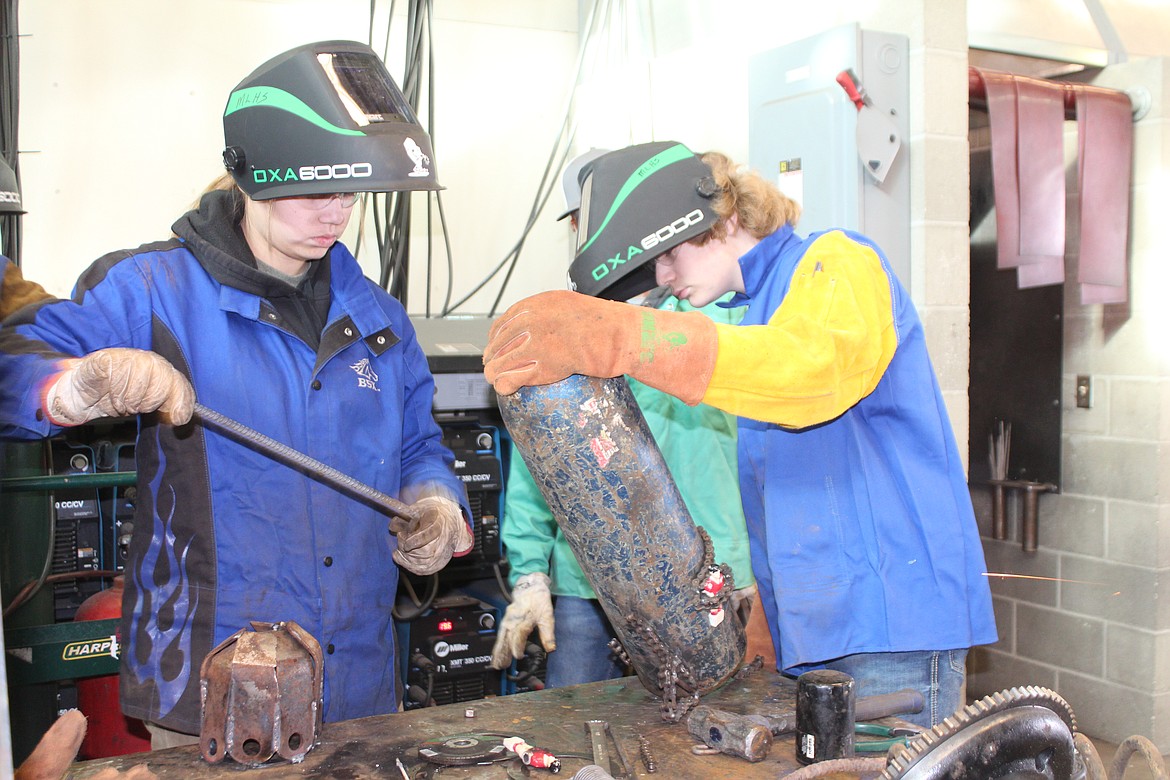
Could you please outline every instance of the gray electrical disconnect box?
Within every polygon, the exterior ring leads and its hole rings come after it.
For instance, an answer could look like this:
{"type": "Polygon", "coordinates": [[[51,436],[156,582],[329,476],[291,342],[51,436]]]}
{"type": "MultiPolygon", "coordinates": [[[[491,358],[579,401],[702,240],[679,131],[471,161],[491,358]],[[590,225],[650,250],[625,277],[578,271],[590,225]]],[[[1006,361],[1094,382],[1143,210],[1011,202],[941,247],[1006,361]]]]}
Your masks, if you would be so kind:
{"type": "Polygon", "coordinates": [[[881,245],[903,285],[910,289],[910,173],[908,97],[908,40],[906,36],[863,30],[851,23],[752,57],[749,63],[749,164],[803,206],[797,229],[803,235],[829,228],[847,228],[863,233],[881,245]],[[859,109],[837,78],[843,71],[850,71],[868,99],[865,111],[879,111],[862,119],[862,131],[889,127],[890,133],[858,132],[859,109]],[[863,153],[876,144],[896,153],[878,178],[878,162],[863,153]]]}

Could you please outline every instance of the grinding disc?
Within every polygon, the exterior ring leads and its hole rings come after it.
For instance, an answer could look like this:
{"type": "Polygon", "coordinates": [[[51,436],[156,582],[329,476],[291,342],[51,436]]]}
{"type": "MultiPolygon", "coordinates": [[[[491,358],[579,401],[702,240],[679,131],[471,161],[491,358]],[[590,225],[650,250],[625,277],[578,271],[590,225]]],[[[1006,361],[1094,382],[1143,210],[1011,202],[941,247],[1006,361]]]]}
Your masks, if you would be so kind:
{"type": "Polygon", "coordinates": [[[455,735],[427,741],[420,744],[418,748],[419,757],[431,763],[450,766],[488,763],[508,759],[511,755],[505,747],[501,738],[480,734],[471,733],[455,735]]]}

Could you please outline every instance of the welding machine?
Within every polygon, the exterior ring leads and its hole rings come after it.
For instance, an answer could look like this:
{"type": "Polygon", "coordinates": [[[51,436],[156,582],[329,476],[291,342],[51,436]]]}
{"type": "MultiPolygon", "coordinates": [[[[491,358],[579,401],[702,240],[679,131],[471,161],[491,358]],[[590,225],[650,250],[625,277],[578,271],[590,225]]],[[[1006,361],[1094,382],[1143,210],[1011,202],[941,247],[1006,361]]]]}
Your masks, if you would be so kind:
{"type": "Polygon", "coordinates": [[[496,638],[497,612],[489,605],[472,597],[455,594],[436,598],[429,612],[410,621],[407,642],[404,706],[406,710],[475,700],[502,694],[502,674],[490,666],[492,650],[496,638]]]}
{"type": "MultiPolygon", "coordinates": [[[[417,699],[446,703],[474,698],[466,688],[475,684],[460,676],[457,691],[447,691],[441,678],[457,674],[451,663],[443,667],[426,649],[430,637],[439,635],[434,618],[444,597],[455,594],[466,599],[457,611],[467,609],[485,619],[484,610],[501,616],[508,605],[505,583],[507,563],[499,534],[510,446],[493,390],[483,375],[482,355],[493,318],[480,315],[439,317],[410,317],[436,386],[431,411],[441,429],[443,442],[455,455],[454,471],[465,485],[472,515],[475,544],[470,554],[452,559],[431,583],[405,573],[404,586],[412,597],[400,603],[398,618],[402,646],[411,648],[405,675],[408,685],[406,708],[420,706],[417,699]],[[424,695],[428,681],[436,684],[432,695],[424,695]]],[[[526,657],[501,673],[483,665],[480,670],[496,675],[487,686],[492,693],[514,694],[543,688],[546,675],[546,654],[533,636],[526,657]]],[[[480,634],[488,660],[495,640],[494,625],[490,635],[480,634]]],[[[457,657],[461,668],[466,669],[467,661],[457,657]]]]}
{"type": "MultiPolygon", "coordinates": [[[[68,573],[120,572],[124,569],[129,536],[132,528],[136,489],[132,484],[98,489],[93,487],[59,488],[52,492],[52,519],[56,527],[51,568],[53,574],[63,576],[53,584],[54,618],[56,622],[72,620],[77,610],[86,599],[108,587],[107,583],[96,577],[67,578],[68,573]]],[[[52,473],[56,475],[95,475],[111,472],[130,474],[135,471],[133,429],[113,428],[111,437],[94,426],[82,426],[79,430],[71,431],[72,436],[61,436],[51,440],[52,473]]]]}
{"type": "Polygon", "coordinates": [[[503,485],[500,445],[501,433],[497,426],[481,423],[478,418],[457,418],[435,414],[441,428],[443,444],[451,450],[455,457],[453,468],[465,487],[473,521],[474,546],[468,554],[451,560],[447,569],[482,569],[477,576],[487,576],[501,562],[500,519],[503,485]]]}
{"type": "Polygon", "coordinates": [[[443,442],[455,455],[454,471],[465,485],[471,510],[475,545],[468,555],[453,559],[444,572],[444,580],[494,576],[503,558],[499,529],[504,487],[504,433],[493,391],[483,375],[482,354],[492,319],[480,316],[430,318],[411,316],[419,343],[425,353],[435,384],[432,412],[442,431],[443,442]]]}

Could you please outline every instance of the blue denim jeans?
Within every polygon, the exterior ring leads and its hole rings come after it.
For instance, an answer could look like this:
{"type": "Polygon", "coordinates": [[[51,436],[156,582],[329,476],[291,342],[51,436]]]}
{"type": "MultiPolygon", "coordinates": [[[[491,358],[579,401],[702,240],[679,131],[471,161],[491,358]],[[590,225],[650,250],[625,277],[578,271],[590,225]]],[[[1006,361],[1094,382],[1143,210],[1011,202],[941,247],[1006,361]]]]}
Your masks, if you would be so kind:
{"type": "Polygon", "coordinates": [[[554,610],[556,650],[548,654],[546,688],[552,688],[623,677],[626,673],[624,667],[613,654],[607,645],[616,635],[597,600],[561,595],[556,597],[554,610]]]}
{"type": "Polygon", "coordinates": [[[909,688],[921,691],[925,704],[922,713],[897,715],[902,719],[926,728],[936,725],[966,704],[966,649],[944,651],[928,651],[869,653],[850,655],[824,664],[825,668],[841,671],[855,678],[855,696],[870,696],[893,692],[909,688]]]}

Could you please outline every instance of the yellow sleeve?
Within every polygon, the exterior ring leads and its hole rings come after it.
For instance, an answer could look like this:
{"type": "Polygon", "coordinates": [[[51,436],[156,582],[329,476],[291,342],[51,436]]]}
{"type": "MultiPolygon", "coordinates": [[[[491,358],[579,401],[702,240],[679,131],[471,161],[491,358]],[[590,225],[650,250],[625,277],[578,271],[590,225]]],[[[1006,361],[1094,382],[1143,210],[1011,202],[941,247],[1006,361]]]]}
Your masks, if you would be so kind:
{"type": "Polygon", "coordinates": [[[788,292],[766,325],[750,326],[717,325],[718,349],[714,372],[702,402],[735,414],[796,429],[834,419],[874,390],[898,347],[892,308],[891,283],[875,251],[835,231],[816,238],[797,267],[788,292]]]}

